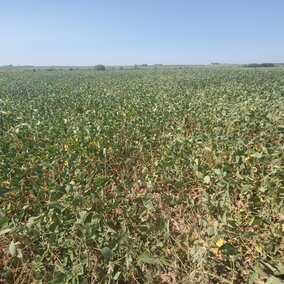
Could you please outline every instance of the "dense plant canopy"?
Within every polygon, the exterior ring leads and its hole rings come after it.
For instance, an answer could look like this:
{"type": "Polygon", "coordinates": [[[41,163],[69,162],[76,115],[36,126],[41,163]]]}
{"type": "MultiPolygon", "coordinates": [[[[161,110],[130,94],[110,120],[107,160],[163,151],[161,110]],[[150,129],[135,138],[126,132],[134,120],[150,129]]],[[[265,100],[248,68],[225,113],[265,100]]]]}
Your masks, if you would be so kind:
{"type": "Polygon", "coordinates": [[[284,68],[215,68],[154,69],[95,72],[88,70],[27,72],[10,70],[0,72],[0,282],[9,283],[127,283],[241,283],[267,280],[271,283],[282,283],[284,272],[284,210],[283,206],[284,192],[283,146],[284,138],[284,68]]]}

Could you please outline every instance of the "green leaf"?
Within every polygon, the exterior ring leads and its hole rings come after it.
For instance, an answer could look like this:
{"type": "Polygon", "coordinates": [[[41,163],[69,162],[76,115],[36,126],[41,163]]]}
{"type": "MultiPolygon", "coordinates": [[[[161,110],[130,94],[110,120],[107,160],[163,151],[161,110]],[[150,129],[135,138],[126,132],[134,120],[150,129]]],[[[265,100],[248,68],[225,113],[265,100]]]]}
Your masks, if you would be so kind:
{"type": "Polygon", "coordinates": [[[279,275],[284,276],[284,265],[280,263],[277,265],[276,266],[277,271],[274,272],[275,277],[276,276],[281,276],[279,275]]]}
{"type": "Polygon", "coordinates": [[[51,284],[66,283],[65,278],[66,280],[65,276],[66,278],[66,274],[59,271],[56,271],[51,277],[51,278],[47,283],[47,284],[51,284]]]}
{"type": "Polygon", "coordinates": [[[109,224],[105,224],[106,227],[108,232],[113,233],[117,233],[109,224]]]}
{"type": "Polygon", "coordinates": [[[211,226],[207,228],[207,233],[210,237],[211,236],[215,234],[215,230],[213,226],[211,226]]]}
{"type": "Polygon", "coordinates": [[[238,254],[238,252],[234,246],[228,243],[225,243],[221,248],[223,253],[227,254],[228,255],[234,255],[238,254]]]}
{"type": "Polygon", "coordinates": [[[147,199],[143,202],[145,207],[149,210],[153,209],[154,207],[153,203],[151,199],[147,199]]]}
{"type": "Polygon", "coordinates": [[[284,268],[282,264],[274,265],[271,264],[267,262],[263,261],[261,261],[261,263],[264,267],[265,270],[271,274],[274,274],[272,275],[277,276],[284,275],[284,268]]]}
{"type": "Polygon", "coordinates": [[[112,256],[112,252],[110,248],[106,247],[105,247],[101,249],[101,253],[104,259],[106,260],[110,260],[111,256],[112,256]]]}
{"type": "Polygon", "coordinates": [[[262,153],[259,153],[257,152],[251,155],[251,156],[255,158],[260,159],[262,157],[262,153]]]}
{"type": "Polygon", "coordinates": [[[268,189],[264,187],[260,187],[258,190],[263,193],[267,191],[268,189]]]}
{"type": "Polygon", "coordinates": [[[154,258],[150,257],[151,256],[147,253],[145,252],[139,256],[138,257],[138,263],[142,263],[153,264],[157,261],[154,258]]]}
{"type": "Polygon", "coordinates": [[[9,220],[7,216],[5,216],[5,214],[0,211],[0,228],[4,226],[4,225],[8,223],[9,220]]]}
{"type": "Polygon", "coordinates": [[[221,170],[218,168],[219,169],[214,169],[215,174],[220,175],[222,174],[221,170]]]}
{"type": "Polygon", "coordinates": [[[0,185],[0,197],[4,196],[7,192],[11,191],[11,190],[5,187],[1,187],[0,185]]]}
{"type": "Polygon", "coordinates": [[[79,212],[80,220],[83,224],[84,223],[88,215],[88,212],[86,211],[81,211],[79,212]]]}
{"type": "Polygon", "coordinates": [[[118,280],[121,273],[121,271],[120,271],[116,272],[117,273],[113,276],[113,280],[118,280]]]}

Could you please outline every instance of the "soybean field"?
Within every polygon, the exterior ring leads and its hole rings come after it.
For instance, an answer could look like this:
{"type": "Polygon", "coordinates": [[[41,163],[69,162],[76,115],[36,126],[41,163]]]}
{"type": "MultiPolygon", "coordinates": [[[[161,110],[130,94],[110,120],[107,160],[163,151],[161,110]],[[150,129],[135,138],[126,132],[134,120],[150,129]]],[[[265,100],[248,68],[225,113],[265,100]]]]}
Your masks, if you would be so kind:
{"type": "Polygon", "coordinates": [[[204,67],[156,68],[96,71],[91,69],[40,69],[34,70],[0,69],[0,283],[118,283],[122,284],[149,283],[247,283],[251,284],[284,283],[284,68],[204,67]]]}

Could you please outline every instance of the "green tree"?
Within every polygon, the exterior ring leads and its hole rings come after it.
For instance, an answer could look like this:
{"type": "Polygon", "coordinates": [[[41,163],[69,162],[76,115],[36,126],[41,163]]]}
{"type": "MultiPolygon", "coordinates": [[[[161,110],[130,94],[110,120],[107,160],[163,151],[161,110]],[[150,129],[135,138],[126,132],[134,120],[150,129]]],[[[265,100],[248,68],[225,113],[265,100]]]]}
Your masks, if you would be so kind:
{"type": "Polygon", "coordinates": [[[101,64],[97,65],[93,68],[98,71],[102,71],[106,70],[105,66],[101,64]]]}

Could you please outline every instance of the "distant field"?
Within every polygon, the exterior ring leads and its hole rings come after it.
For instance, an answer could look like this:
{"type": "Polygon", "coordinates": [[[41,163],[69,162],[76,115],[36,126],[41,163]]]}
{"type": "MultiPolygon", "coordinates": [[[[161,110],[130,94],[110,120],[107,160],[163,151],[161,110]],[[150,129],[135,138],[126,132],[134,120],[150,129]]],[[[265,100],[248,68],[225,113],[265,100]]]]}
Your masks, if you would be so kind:
{"type": "Polygon", "coordinates": [[[54,70],[6,70],[0,72],[0,283],[226,283],[284,283],[284,68],[247,68],[198,67],[178,69],[151,69],[95,71],[90,69],[54,70]]]}

